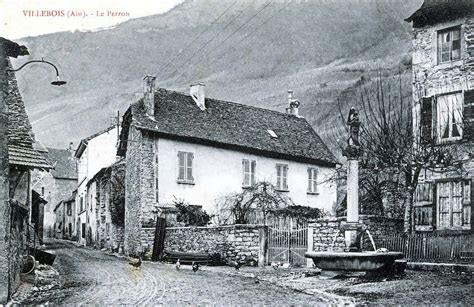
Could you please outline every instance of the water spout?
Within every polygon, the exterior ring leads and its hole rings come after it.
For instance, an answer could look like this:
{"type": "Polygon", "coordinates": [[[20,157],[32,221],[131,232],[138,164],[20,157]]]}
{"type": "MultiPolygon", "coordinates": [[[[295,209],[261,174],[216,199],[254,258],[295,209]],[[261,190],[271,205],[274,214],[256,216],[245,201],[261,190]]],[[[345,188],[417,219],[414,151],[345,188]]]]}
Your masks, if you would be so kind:
{"type": "Polygon", "coordinates": [[[372,236],[367,228],[365,231],[368,235],[374,250],[375,251],[377,250],[376,247],[375,243],[372,236]]]}

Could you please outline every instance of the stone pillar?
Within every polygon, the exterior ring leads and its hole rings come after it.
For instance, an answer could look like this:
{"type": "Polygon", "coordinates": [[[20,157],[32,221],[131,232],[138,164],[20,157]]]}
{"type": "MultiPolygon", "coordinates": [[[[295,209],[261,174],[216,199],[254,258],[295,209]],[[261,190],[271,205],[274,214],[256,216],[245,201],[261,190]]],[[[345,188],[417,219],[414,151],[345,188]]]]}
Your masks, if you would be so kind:
{"type": "Polygon", "coordinates": [[[8,201],[9,181],[8,146],[7,141],[8,123],[6,99],[7,91],[7,81],[6,74],[7,64],[5,50],[0,43],[0,277],[0,304],[6,304],[9,294],[9,265],[10,257],[8,256],[9,252],[9,242],[7,241],[9,229],[10,218],[8,201]]]}
{"type": "Polygon", "coordinates": [[[258,261],[258,265],[259,267],[263,267],[267,264],[267,260],[268,240],[268,228],[266,225],[265,227],[259,228],[259,246],[258,261]]]}
{"type": "Polygon", "coordinates": [[[359,204],[358,193],[359,189],[358,180],[358,163],[359,165],[358,159],[348,159],[347,178],[347,224],[345,234],[346,251],[354,251],[359,250],[359,242],[357,242],[357,224],[359,220],[359,204]],[[354,227],[351,226],[352,223],[354,227]]]}
{"type": "MultiPolygon", "coordinates": [[[[314,228],[310,226],[307,229],[307,233],[308,243],[307,250],[308,252],[312,252],[314,249],[314,228]]],[[[313,261],[311,258],[307,258],[307,267],[309,268],[313,266],[313,261]]]]}

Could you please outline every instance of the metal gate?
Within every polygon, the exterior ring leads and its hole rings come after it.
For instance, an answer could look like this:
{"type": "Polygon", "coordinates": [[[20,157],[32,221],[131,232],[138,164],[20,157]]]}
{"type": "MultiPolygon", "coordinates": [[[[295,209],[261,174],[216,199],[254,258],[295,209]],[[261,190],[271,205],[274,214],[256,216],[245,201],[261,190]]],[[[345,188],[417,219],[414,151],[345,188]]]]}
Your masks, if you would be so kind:
{"type": "Polygon", "coordinates": [[[288,263],[294,266],[306,266],[307,261],[304,255],[308,248],[308,227],[298,227],[294,228],[290,226],[276,228],[269,226],[268,241],[268,258],[270,263],[275,262],[288,263]]]}

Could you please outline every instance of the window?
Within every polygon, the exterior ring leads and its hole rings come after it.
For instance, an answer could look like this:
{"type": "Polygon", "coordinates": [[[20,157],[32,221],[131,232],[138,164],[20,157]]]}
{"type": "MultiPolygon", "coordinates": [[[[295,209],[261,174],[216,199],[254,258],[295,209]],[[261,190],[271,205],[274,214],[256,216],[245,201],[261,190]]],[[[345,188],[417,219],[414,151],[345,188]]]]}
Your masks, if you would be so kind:
{"type": "Polygon", "coordinates": [[[178,175],[178,179],[177,179],[179,183],[194,183],[193,172],[193,153],[189,152],[178,152],[178,160],[179,166],[178,175]]]}
{"type": "Polygon", "coordinates": [[[470,224],[471,207],[470,198],[470,180],[466,181],[459,180],[457,181],[450,181],[437,183],[438,211],[438,228],[459,228],[463,226],[469,226],[470,224]],[[466,194],[469,193],[468,202],[466,194]]]}
{"type": "Polygon", "coordinates": [[[308,168],[308,193],[312,194],[316,194],[318,192],[317,189],[317,169],[315,168],[308,168]]]}
{"type": "Polygon", "coordinates": [[[277,137],[278,139],[278,135],[274,132],[275,131],[270,129],[266,131],[270,134],[271,137],[276,139],[277,137]]]}
{"type": "Polygon", "coordinates": [[[41,195],[44,196],[45,189],[43,188],[45,187],[41,187],[41,195]]]}
{"type": "Polygon", "coordinates": [[[276,165],[277,175],[276,187],[278,190],[287,191],[288,191],[288,165],[284,164],[278,164],[276,165]]]}
{"type": "Polygon", "coordinates": [[[438,62],[439,64],[448,62],[460,59],[461,43],[461,35],[460,26],[455,28],[447,29],[446,30],[438,31],[438,62]]]}
{"type": "MultiPolygon", "coordinates": [[[[417,185],[414,196],[414,206],[415,224],[418,228],[418,226],[429,226],[430,230],[433,225],[433,184],[430,182],[422,182],[417,185]]],[[[423,230],[423,227],[421,227],[416,230],[423,230]]]]}
{"type": "Polygon", "coordinates": [[[463,111],[462,107],[463,101],[461,92],[457,93],[449,94],[438,96],[437,101],[437,128],[439,141],[444,141],[461,139],[462,135],[462,125],[463,111]]]}
{"type": "Polygon", "coordinates": [[[72,203],[67,203],[66,207],[67,209],[67,215],[70,216],[72,215],[71,204],[72,203]]]}
{"type": "Polygon", "coordinates": [[[84,223],[82,223],[81,228],[81,237],[84,238],[85,238],[86,232],[86,224],[84,223]]]}
{"type": "Polygon", "coordinates": [[[242,169],[243,177],[242,186],[245,187],[249,187],[255,184],[256,182],[255,177],[256,161],[254,160],[243,159],[242,162],[242,169]]]}
{"type": "Polygon", "coordinates": [[[84,200],[82,196],[80,198],[80,211],[82,212],[84,209],[84,200]]]}
{"type": "Polygon", "coordinates": [[[72,223],[68,223],[68,235],[71,236],[72,234],[72,223]]]}

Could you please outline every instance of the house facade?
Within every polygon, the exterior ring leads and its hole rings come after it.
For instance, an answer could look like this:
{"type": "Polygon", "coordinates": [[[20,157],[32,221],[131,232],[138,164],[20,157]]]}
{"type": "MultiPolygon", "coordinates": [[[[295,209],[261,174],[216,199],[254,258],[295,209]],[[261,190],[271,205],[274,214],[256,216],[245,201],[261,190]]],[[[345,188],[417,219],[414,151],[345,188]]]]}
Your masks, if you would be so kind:
{"type": "Polygon", "coordinates": [[[76,189],[77,185],[77,171],[76,160],[73,154],[72,143],[69,148],[65,149],[51,148],[41,147],[40,151],[54,168],[49,172],[37,170],[33,173],[32,180],[33,188],[39,193],[41,197],[47,201],[44,207],[44,230],[43,232],[45,237],[54,237],[55,230],[54,228],[56,219],[54,212],[55,207],[62,201],[70,197],[72,191],[76,189]]]}
{"type": "MultiPolygon", "coordinates": [[[[7,69],[11,69],[10,58],[29,54],[26,47],[0,37],[0,145],[0,209],[1,213],[0,218],[0,304],[7,302],[19,284],[22,260],[22,256],[27,254],[30,241],[24,239],[30,237],[34,228],[31,224],[32,202],[31,175],[33,169],[50,169],[51,167],[41,154],[33,149],[34,138],[23,100],[19,91],[14,72],[8,72],[7,69]]],[[[36,217],[40,217],[40,211],[36,217]]]]}
{"type": "Polygon", "coordinates": [[[81,244],[92,244],[98,240],[97,210],[96,191],[89,189],[89,182],[102,168],[110,166],[116,161],[117,125],[113,125],[82,140],[75,152],[75,157],[77,160],[78,182],[77,180],[76,210],[75,214],[76,218],[75,235],[81,244]]]}
{"type": "Polygon", "coordinates": [[[62,239],[74,240],[78,238],[75,237],[76,228],[75,205],[75,200],[77,191],[73,191],[68,198],[62,200],[57,204],[53,210],[54,215],[55,219],[54,226],[54,237],[62,239]]]}
{"type": "Polygon", "coordinates": [[[422,6],[405,21],[413,22],[413,109],[414,129],[421,139],[430,139],[438,146],[451,146],[456,149],[456,167],[440,170],[423,170],[420,175],[420,182],[415,193],[415,206],[414,210],[415,228],[419,231],[446,230],[472,231],[473,180],[474,168],[473,154],[474,100],[474,1],[441,1],[425,0],[422,6]]]}
{"type": "Polygon", "coordinates": [[[209,213],[218,213],[219,205],[228,194],[239,192],[260,181],[272,182],[281,193],[286,194],[296,204],[318,208],[330,211],[336,202],[336,185],[332,179],[337,161],[306,120],[297,114],[299,103],[289,92],[287,113],[278,112],[235,103],[206,98],[203,84],[192,85],[190,95],[154,88],[154,77],[148,75],[144,80],[144,98],[130,107],[124,115],[118,154],[126,158],[125,187],[125,252],[129,254],[142,252],[145,247],[141,245],[143,227],[154,227],[157,215],[161,211],[160,207],[171,207],[175,200],[182,200],[192,205],[199,205],[209,213]]]}
{"type": "Polygon", "coordinates": [[[93,206],[95,209],[95,220],[97,232],[96,245],[100,249],[105,248],[108,250],[118,252],[123,251],[124,233],[124,222],[125,200],[124,196],[125,192],[124,185],[125,175],[125,164],[123,160],[119,160],[111,166],[103,168],[88,182],[88,191],[93,197],[93,206]]]}

